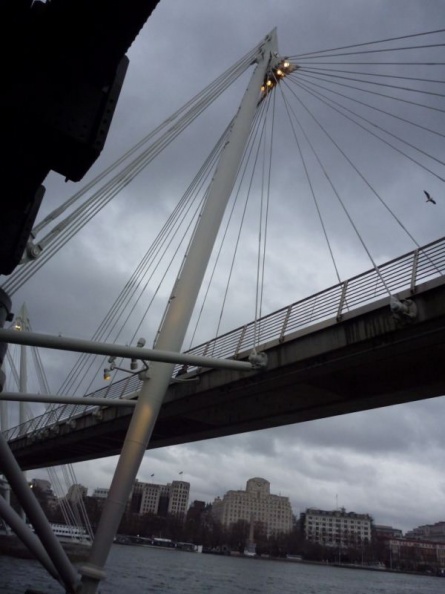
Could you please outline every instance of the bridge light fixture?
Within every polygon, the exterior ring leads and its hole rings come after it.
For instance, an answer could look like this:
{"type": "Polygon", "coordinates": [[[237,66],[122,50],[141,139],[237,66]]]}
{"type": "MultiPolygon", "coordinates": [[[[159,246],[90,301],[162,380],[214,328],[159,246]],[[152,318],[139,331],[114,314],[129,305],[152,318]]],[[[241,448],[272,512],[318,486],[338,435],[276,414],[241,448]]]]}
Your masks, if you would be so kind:
{"type": "Polygon", "coordinates": [[[103,379],[106,381],[110,381],[111,379],[111,370],[105,367],[103,375],[103,379]]]}

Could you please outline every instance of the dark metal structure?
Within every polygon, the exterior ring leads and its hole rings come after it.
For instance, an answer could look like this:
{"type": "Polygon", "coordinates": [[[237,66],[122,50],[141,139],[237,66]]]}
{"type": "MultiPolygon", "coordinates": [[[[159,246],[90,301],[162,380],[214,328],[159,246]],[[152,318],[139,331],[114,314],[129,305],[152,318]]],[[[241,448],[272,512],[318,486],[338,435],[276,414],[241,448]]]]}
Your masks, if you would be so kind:
{"type": "Polygon", "coordinates": [[[50,0],[46,2],[27,0],[2,0],[0,7],[0,45],[3,58],[2,71],[2,91],[0,95],[0,126],[3,144],[1,176],[2,188],[2,209],[0,219],[0,274],[10,274],[21,259],[45,191],[43,181],[51,169],[73,181],[79,181],[98,157],[104,146],[128,65],[128,59],[125,54],[160,0],[130,0],[115,2],[104,0],[50,0]]]}

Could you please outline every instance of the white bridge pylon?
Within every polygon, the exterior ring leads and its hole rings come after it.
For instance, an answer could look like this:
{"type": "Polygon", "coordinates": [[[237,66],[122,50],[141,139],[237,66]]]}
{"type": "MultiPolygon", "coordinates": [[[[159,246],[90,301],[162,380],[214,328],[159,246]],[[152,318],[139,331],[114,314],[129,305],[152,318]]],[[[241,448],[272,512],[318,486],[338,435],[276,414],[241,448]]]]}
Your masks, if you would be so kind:
{"type": "MultiPolygon", "coordinates": [[[[179,352],[181,348],[218,231],[231,193],[234,186],[239,166],[250,132],[259,98],[259,91],[269,70],[278,66],[281,61],[278,55],[276,29],[265,38],[255,59],[256,66],[229,133],[227,141],[221,156],[184,261],[170,296],[155,347],[156,349],[179,352]]],[[[173,372],[173,364],[154,362],[151,367],[149,379],[144,380],[119,459],[93,545],[89,563],[80,569],[83,576],[81,594],[95,594],[99,581],[103,576],[106,560],[132,487],[149,441],[173,372]]]]}
{"type": "MultiPolygon", "coordinates": [[[[179,354],[224,212],[235,182],[240,163],[250,133],[256,110],[262,94],[261,87],[274,76],[283,60],[278,55],[276,32],[274,29],[259,46],[251,61],[255,68],[237,114],[232,122],[211,184],[208,191],[184,261],[171,293],[160,328],[155,346],[155,351],[179,354]]],[[[59,550],[53,550],[55,565],[67,590],[84,594],[95,594],[101,579],[105,576],[104,567],[113,541],[140,465],[146,450],[165,394],[171,379],[174,363],[153,361],[143,383],[132,417],[94,541],[88,563],[80,568],[82,578],[80,587],[73,570],[59,550]]],[[[19,475],[18,465],[14,464],[9,448],[3,438],[0,445],[10,463],[6,473],[9,482],[15,482],[35,517],[39,514],[24,492],[26,483],[19,475]]],[[[11,332],[3,329],[0,333],[0,340],[7,341],[11,332]]],[[[52,340],[55,346],[63,341],[55,336],[52,340]]],[[[26,333],[21,333],[21,340],[27,341],[26,333]]],[[[48,529],[41,531],[48,537],[48,529]]]]}

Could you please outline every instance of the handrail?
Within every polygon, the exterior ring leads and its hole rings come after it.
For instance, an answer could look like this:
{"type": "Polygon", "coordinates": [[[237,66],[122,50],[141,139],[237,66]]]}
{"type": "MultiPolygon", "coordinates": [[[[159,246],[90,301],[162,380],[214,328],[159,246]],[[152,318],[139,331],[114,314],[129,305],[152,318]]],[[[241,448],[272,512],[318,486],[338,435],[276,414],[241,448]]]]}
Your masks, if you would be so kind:
{"type": "MultiPolygon", "coordinates": [[[[255,321],[242,326],[186,351],[188,354],[226,358],[233,358],[244,352],[274,340],[283,342],[288,335],[298,330],[307,329],[325,320],[333,319],[340,323],[345,312],[349,312],[380,299],[388,294],[381,276],[392,295],[407,289],[414,295],[417,285],[445,274],[445,237],[385,263],[378,267],[380,276],[374,268],[269,314],[258,320],[255,331],[255,321]],[[259,344],[254,344],[255,336],[259,344]]],[[[37,437],[58,431],[59,423],[66,422],[75,425],[76,417],[99,408],[92,405],[68,405],[60,406],[3,433],[8,441],[32,433],[37,437]]],[[[134,375],[95,391],[87,396],[110,398],[121,398],[138,391],[142,382],[134,375]]]]}

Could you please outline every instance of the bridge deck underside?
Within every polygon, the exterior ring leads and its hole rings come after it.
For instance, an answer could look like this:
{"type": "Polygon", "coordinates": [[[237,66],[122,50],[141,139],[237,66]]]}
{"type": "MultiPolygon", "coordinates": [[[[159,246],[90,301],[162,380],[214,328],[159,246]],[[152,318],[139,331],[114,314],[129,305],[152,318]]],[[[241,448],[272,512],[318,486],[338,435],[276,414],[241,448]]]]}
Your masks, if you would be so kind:
{"type": "MultiPolygon", "coordinates": [[[[198,379],[171,384],[167,394],[149,446],[155,448],[301,422],[422,399],[445,395],[445,287],[439,286],[415,297],[419,315],[414,321],[396,322],[387,303],[377,305],[338,323],[333,322],[309,334],[285,338],[285,342],[267,345],[269,363],[266,371],[245,373],[225,370],[212,370],[197,374],[198,379]]],[[[91,414],[77,419],[75,428],[66,423],[59,426],[56,433],[39,440],[32,436],[16,439],[10,445],[23,470],[119,454],[131,414],[127,410],[106,408],[97,416],[91,414]]]]}

